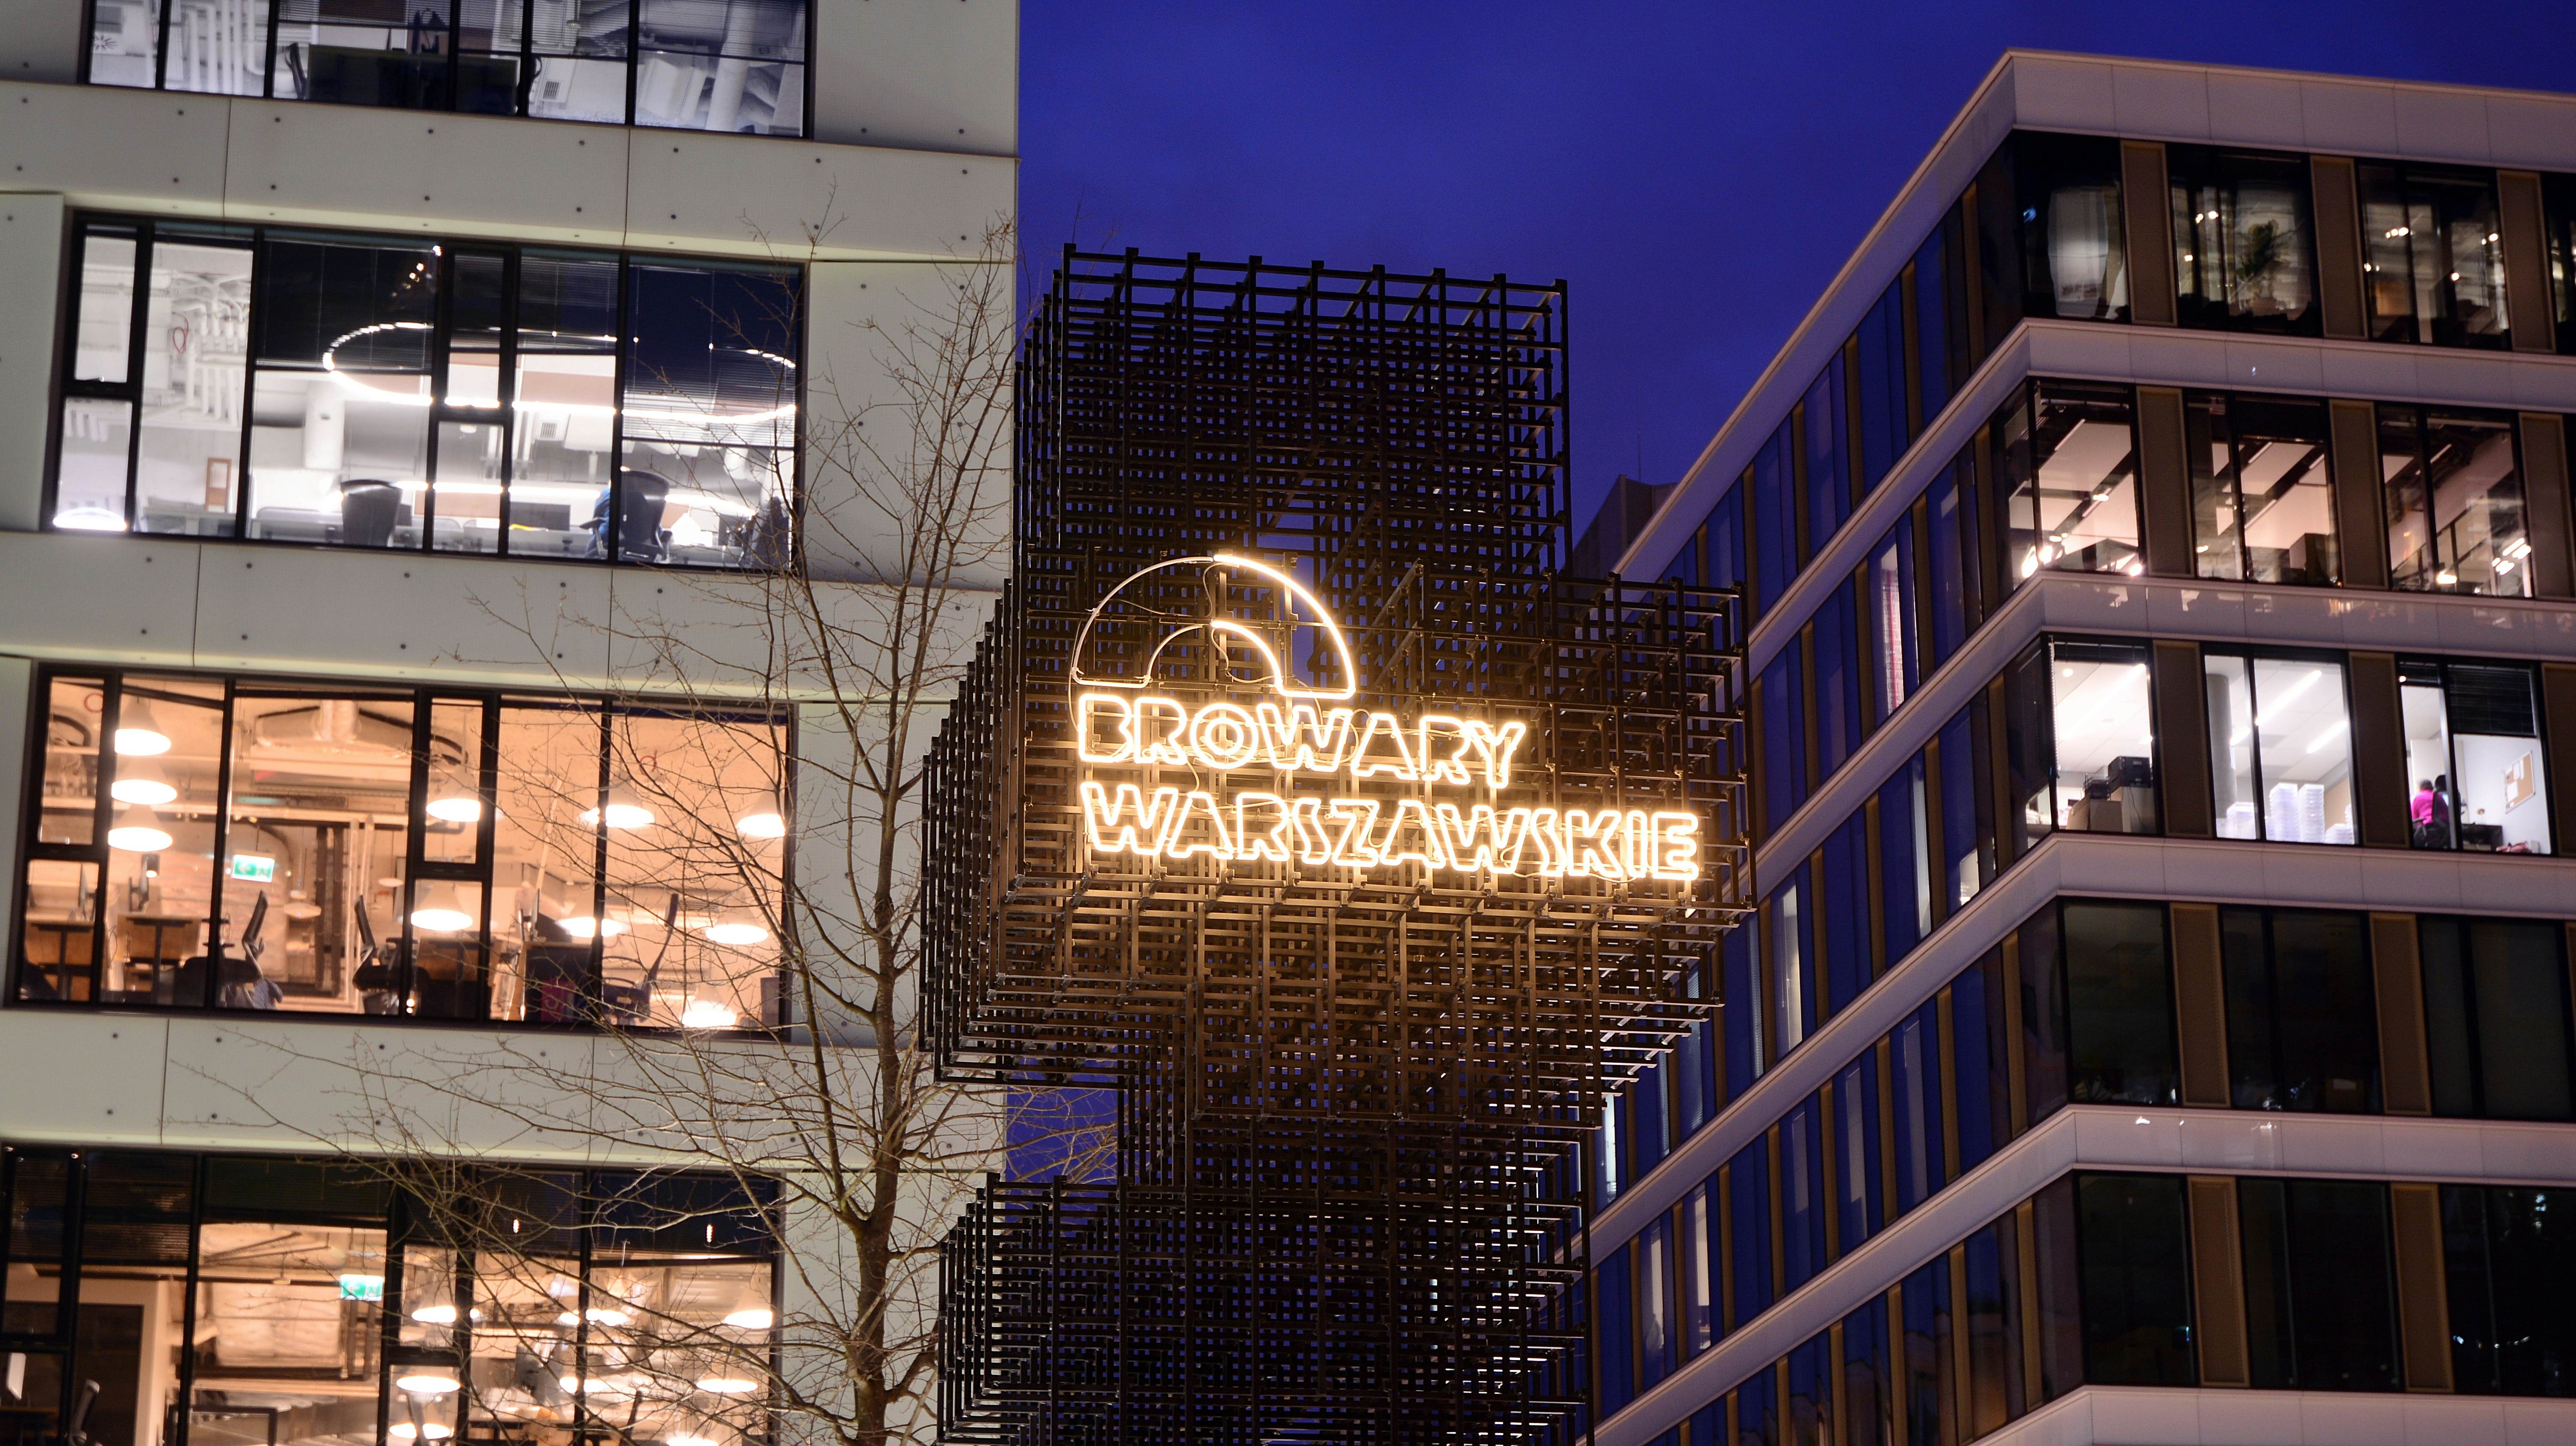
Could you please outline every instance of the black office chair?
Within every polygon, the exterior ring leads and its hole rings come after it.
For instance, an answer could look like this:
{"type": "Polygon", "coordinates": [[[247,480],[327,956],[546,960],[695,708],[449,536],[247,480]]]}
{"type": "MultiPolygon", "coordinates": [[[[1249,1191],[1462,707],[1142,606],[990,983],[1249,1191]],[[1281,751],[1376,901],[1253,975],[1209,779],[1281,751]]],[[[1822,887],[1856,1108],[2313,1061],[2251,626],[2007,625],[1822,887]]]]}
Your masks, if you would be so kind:
{"type": "Polygon", "coordinates": [[[377,479],[350,479],[339,484],[342,508],[341,541],[346,544],[371,547],[384,547],[390,543],[400,510],[400,490],[394,483],[377,479]]]}
{"type": "MultiPolygon", "coordinates": [[[[661,562],[667,557],[667,538],[660,524],[673,483],[662,475],[644,469],[626,468],[621,469],[616,530],[616,556],[620,561],[661,562]]],[[[610,491],[602,491],[588,526],[592,533],[591,556],[606,556],[609,548],[610,491]]]]}

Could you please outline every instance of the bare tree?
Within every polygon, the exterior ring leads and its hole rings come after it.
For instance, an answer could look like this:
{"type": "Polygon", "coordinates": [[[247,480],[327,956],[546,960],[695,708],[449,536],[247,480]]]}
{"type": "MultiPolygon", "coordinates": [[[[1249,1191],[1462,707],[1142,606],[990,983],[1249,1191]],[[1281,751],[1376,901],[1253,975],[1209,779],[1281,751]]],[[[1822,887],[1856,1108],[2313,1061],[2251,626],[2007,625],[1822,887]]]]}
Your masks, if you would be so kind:
{"type": "MultiPolygon", "coordinates": [[[[1006,570],[1019,278],[1012,227],[997,222],[955,263],[868,270],[872,314],[844,337],[814,337],[803,377],[775,356],[779,395],[766,420],[802,415],[802,452],[733,445],[759,409],[679,429],[739,484],[746,464],[806,470],[768,490],[805,499],[795,525],[753,506],[728,523],[754,571],[650,573],[651,589],[620,580],[612,643],[619,661],[605,703],[530,712],[501,743],[495,808],[521,862],[494,885],[492,941],[479,955],[414,938],[384,1008],[419,1010],[410,981],[481,974],[496,1017],[586,1017],[597,1036],[516,1033],[408,1047],[361,1035],[343,1058],[286,1061],[279,1072],[328,1065],[329,1122],[301,1131],[399,1184],[448,1266],[469,1287],[407,1286],[402,1327],[471,1329],[479,1342],[459,1399],[489,1422],[520,1421],[535,1440],[580,1418],[612,1434],[703,1446],[768,1435],[862,1446],[929,1438],[936,1372],[936,1241],[1000,1153],[1021,1102],[940,1081],[921,1042],[922,764],[1006,570]],[[559,1170],[573,1160],[648,1161],[736,1182],[721,1198],[636,1184],[584,1208],[629,1219],[638,1240],[714,1240],[751,1210],[777,1222],[775,1312],[740,1305],[749,1277],[690,1275],[686,1256],[629,1251],[581,1307],[564,1303],[559,1170]],[[588,918],[544,901],[576,885],[607,900],[588,918]],[[606,738],[605,796],[596,750],[564,738],[606,738]]],[[[555,601],[529,589],[484,604],[544,658],[568,626],[555,601]]],[[[1075,1119],[1060,1149],[1077,1175],[1100,1144],[1075,1119]]],[[[674,490],[719,491],[714,477],[667,479],[674,490]]]]}

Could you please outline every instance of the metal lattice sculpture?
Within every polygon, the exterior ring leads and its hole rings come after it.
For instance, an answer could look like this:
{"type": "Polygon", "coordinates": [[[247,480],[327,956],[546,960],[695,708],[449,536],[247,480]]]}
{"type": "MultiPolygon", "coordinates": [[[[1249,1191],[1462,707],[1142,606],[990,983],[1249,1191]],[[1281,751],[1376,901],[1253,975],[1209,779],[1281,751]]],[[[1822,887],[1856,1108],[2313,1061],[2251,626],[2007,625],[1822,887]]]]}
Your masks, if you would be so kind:
{"type": "Polygon", "coordinates": [[[1688,981],[1742,910],[1745,875],[1734,596],[1720,590],[1558,578],[1564,456],[1562,290],[1505,283],[1067,254],[1025,362],[1017,569],[931,759],[929,1032],[947,1073],[1008,1084],[1113,1082],[1122,1092],[1115,1183],[993,1186],[949,1242],[943,1418],[951,1439],[1027,1442],[1543,1440],[1580,1416],[1581,1143],[1606,1097],[1709,1009],[1688,981]]]}

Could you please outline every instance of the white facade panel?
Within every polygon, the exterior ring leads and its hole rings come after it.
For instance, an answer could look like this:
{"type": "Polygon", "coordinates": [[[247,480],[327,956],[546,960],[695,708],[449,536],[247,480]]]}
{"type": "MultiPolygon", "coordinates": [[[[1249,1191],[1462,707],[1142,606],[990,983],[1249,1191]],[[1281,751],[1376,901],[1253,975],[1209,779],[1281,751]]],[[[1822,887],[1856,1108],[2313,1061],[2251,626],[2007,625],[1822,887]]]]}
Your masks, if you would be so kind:
{"type": "Polygon", "coordinates": [[[0,189],[60,192],[83,203],[161,214],[219,215],[224,208],[228,134],[233,104],[219,97],[66,85],[5,83],[0,92],[0,189]]]}
{"type": "Polygon", "coordinates": [[[77,80],[84,38],[80,28],[81,6],[68,0],[0,0],[0,74],[14,80],[66,84],[77,80]]]}
{"type": "Polygon", "coordinates": [[[729,246],[792,261],[816,257],[956,257],[976,255],[987,226],[1010,217],[1016,201],[1014,160],[684,132],[637,131],[629,174],[627,244],[640,250],[692,248],[707,238],[722,238],[729,246]]]}
{"type": "Polygon", "coordinates": [[[1017,151],[1019,14],[1016,0],[820,0],[811,51],[815,70],[816,137],[834,142],[1009,156],[1017,151]]]}
{"type": "Polygon", "coordinates": [[[623,237],[628,144],[636,132],[620,127],[304,103],[245,100],[231,103],[227,220],[400,227],[405,231],[496,235],[616,246],[623,237]]]}
{"type": "Polygon", "coordinates": [[[11,317],[11,327],[0,335],[0,529],[31,529],[41,524],[53,375],[57,358],[56,321],[63,285],[63,206],[60,197],[38,194],[0,195],[0,316],[11,317]]]}

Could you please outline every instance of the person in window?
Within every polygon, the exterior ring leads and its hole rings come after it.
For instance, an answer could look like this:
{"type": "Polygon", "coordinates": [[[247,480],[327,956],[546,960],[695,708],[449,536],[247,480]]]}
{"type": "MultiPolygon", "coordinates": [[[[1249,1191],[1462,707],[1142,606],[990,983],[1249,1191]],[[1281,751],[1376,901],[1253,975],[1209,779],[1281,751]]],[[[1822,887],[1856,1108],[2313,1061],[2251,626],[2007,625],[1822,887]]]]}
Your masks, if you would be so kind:
{"type": "Polygon", "coordinates": [[[2418,849],[2443,849],[2448,847],[2448,808],[2442,793],[2431,780],[2418,779],[2411,803],[2413,846],[2418,849]]]}

